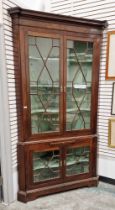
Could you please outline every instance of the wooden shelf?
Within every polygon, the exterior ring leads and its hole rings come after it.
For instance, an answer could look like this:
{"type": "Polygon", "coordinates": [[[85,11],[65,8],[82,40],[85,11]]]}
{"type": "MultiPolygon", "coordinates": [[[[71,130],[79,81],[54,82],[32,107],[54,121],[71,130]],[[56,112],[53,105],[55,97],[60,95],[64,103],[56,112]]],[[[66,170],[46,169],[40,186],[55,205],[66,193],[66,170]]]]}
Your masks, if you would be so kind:
{"type": "MultiPolygon", "coordinates": [[[[59,113],[59,110],[57,109],[47,109],[45,113],[45,110],[43,109],[35,109],[37,110],[33,110],[31,113],[31,114],[44,113],[46,114],[47,112],[49,114],[50,113],[55,114],[59,113]]],[[[65,110],[67,111],[65,112],[76,113],[76,108],[69,108],[65,110]]],[[[91,110],[88,108],[83,108],[79,110],[82,111],[86,111],[90,112],[91,110]]]]}

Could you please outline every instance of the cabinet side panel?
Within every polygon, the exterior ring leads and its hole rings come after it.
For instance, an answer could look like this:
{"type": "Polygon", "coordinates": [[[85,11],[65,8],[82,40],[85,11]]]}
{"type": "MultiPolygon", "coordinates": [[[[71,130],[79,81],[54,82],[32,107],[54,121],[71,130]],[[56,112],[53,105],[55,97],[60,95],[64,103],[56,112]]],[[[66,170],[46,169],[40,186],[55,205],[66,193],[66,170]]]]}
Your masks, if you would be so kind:
{"type": "Polygon", "coordinates": [[[91,156],[92,170],[91,168],[92,173],[92,177],[96,177],[97,173],[97,137],[94,137],[91,142],[92,146],[91,144],[91,156]]]}
{"type": "Polygon", "coordinates": [[[13,35],[13,42],[14,58],[15,75],[15,79],[16,95],[16,104],[17,114],[18,130],[18,141],[23,141],[22,134],[22,106],[21,107],[22,102],[21,85],[21,77],[20,60],[20,38],[19,33],[20,29],[18,24],[18,20],[19,21],[17,17],[15,17],[12,19],[13,35]]]}
{"type": "Polygon", "coordinates": [[[93,76],[92,80],[93,84],[92,93],[91,104],[93,104],[93,107],[91,115],[92,115],[91,123],[92,133],[94,133],[94,135],[97,131],[97,112],[98,100],[98,96],[99,80],[99,76],[100,60],[100,54],[101,40],[101,36],[99,36],[95,39],[94,44],[94,52],[93,56],[94,58],[93,69],[94,69],[93,73],[92,77],[93,76]]]}
{"type": "Polygon", "coordinates": [[[19,181],[19,187],[20,191],[25,191],[26,189],[26,180],[25,176],[26,178],[25,171],[25,155],[24,146],[20,145],[18,145],[18,167],[19,175],[18,179],[19,181]]]}

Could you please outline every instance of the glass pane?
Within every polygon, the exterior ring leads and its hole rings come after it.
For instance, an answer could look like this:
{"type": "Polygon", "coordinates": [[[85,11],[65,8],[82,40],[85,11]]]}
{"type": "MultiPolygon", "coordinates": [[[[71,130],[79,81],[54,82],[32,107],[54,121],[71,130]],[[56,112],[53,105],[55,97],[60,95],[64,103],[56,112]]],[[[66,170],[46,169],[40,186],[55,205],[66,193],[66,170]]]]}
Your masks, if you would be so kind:
{"type": "Polygon", "coordinates": [[[93,43],[89,42],[77,41],[72,41],[68,40],[67,43],[67,84],[66,107],[66,130],[75,130],[86,129],[90,128],[90,124],[91,104],[91,96],[92,76],[92,69],[93,49],[93,43]]]}
{"type": "Polygon", "coordinates": [[[31,126],[32,134],[35,134],[45,132],[52,132],[59,131],[59,108],[60,80],[59,76],[60,72],[60,65],[59,61],[60,51],[60,41],[61,40],[57,39],[38,37],[29,36],[28,38],[29,52],[29,65],[30,87],[30,92],[31,114],[31,126]]]}
{"type": "Polygon", "coordinates": [[[67,176],[76,175],[86,173],[90,172],[89,171],[89,158],[90,148],[88,147],[80,147],[78,148],[70,148],[67,150],[66,159],[66,174],[67,176]]]}
{"type": "Polygon", "coordinates": [[[60,157],[59,150],[56,150],[52,151],[36,152],[33,153],[33,182],[38,182],[47,180],[51,180],[57,178],[61,177],[60,176],[60,157]]]}

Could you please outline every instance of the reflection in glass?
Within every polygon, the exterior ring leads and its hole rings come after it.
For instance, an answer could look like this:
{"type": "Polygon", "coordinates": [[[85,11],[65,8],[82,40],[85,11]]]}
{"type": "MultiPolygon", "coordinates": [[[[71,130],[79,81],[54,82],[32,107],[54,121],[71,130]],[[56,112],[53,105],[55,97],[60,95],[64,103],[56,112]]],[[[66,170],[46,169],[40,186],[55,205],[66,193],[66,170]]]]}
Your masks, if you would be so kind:
{"type": "Polygon", "coordinates": [[[67,43],[67,88],[66,93],[67,91],[66,100],[66,130],[77,130],[90,128],[90,124],[91,104],[91,95],[92,75],[92,71],[93,47],[93,43],[89,42],[79,41],[74,41],[68,40],[67,43]]]}
{"type": "Polygon", "coordinates": [[[60,155],[58,150],[54,150],[54,151],[35,152],[33,154],[33,182],[37,182],[49,180],[57,178],[59,178],[60,174],[60,155]]]}
{"type": "Polygon", "coordinates": [[[89,147],[80,147],[78,148],[70,148],[67,150],[66,159],[66,174],[67,176],[76,175],[86,173],[90,172],[89,171],[89,154],[90,152],[89,147]]]}
{"type": "Polygon", "coordinates": [[[59,131],[59,101],[60,87],[59,70],[60,72],[59,65],[59,61],[60,41],[59,39],[55,39],[29,36],[28,38],[29,52],[29,65],[30,87],[30,92],[31,114],[31,126],[32,134],[35,134],[45,132],[59,131]]]}

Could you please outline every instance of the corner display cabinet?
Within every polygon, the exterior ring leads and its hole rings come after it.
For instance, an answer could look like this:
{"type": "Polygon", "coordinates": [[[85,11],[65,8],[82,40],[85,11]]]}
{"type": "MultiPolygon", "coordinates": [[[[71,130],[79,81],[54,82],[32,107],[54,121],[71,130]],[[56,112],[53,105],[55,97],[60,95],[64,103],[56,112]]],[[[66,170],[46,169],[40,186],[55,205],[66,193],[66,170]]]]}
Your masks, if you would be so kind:
{"type": "Polygon", "coordinates": [[[33,11],[15,7],[8,10],[12,18],[14,47],[15,78],[16,82],[18,123],[19,142],[18,143],[18,159],[19,185],[18,200],[25,202],[39,197],[39,196],[67,190],[85,186],[93,186],[97,185],[98,179],[96,173],[96,154],[97,136],[96,132],[97,120],[98,79],[99,75],[100,43],[101,45],[102,32],[107,23],[103,21],[90,20],[41,12],[33,11]]]}

